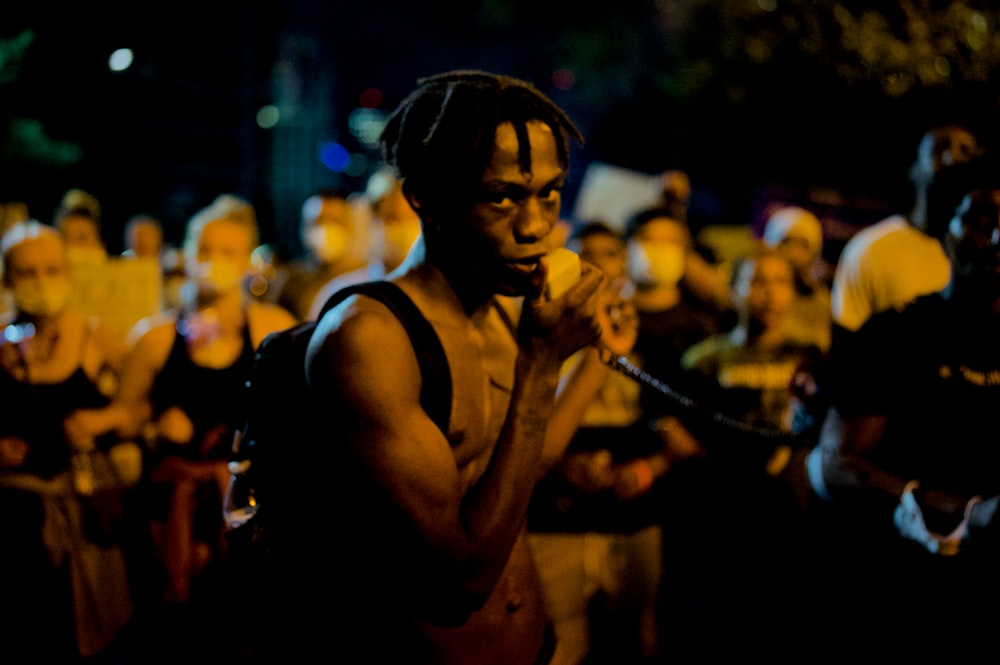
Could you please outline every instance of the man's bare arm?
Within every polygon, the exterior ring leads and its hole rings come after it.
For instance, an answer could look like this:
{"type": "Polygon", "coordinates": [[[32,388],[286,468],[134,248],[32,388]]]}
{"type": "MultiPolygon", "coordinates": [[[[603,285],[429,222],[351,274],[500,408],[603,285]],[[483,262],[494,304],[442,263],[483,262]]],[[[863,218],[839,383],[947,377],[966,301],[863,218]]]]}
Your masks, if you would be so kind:
{"type": "MultiPolygon", "coordinates": [[[[551,415],[561,362],[570,348],[592,333],[578,332],[579,340],[570,335],[535,337],[522,344],[517,357],[514,386],[499,441],[483,443],[492,448],[492,454],[480,456],[486,468],[460,468],[450,442],[419,405],[420,371],[412,347],[400,323],[383,306],[368,302],[356,307],[343,324],[336,328],[336,316],[324,319],[311,346],[310,381],[320,399],[345,403],[347,419],[339,424],[360,464],[358,471],[392,507],[395,519],[403,518],[406,528],[400,530],[400,550],[414,553],[403,565],[417,565],[423,588],[434,589],[436,595],[455,598],[471,610],[488,598],[505,567],[511,549],[521,531],[531,493],[538,478],[546,425],[551,415]]],[[[580,328],[583,318],[568,323],[580,328]]]]}

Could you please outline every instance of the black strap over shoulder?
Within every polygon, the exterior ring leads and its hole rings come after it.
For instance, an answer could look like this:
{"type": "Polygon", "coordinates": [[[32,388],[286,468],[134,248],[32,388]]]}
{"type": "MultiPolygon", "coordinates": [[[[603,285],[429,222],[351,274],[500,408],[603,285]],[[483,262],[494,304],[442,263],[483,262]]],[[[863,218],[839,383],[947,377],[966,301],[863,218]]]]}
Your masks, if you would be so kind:
{"type": "Polygon", "coordinates": [[[338,291],[327,300],[317,318],[321,319],[325,313],[352,295],[361,294],[371,297],[386,305],[401,322],[409,337],[416,353],[422,376],[420,400],[422,406],[443,433],[447,434],[452,400],[452,389],[450,372],[446,355],[435,330],[406,293],[394,283],[386,280],[376,280],[348,286],[338,291]]]}

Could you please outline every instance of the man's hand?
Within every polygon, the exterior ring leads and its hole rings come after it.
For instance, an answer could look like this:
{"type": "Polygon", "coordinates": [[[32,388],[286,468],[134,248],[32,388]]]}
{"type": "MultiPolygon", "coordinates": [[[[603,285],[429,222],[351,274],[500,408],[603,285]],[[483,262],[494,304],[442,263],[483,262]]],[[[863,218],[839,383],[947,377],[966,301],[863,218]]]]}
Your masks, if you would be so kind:
{"type": "Polygon", "coordinates": [[[625,355],[631,351],[637,341],[639,321],[637,310],[631,299],[623,295],[620,285],[606,285],[601,290],[601,304],[598,309],[598,317],[602,331],[600,341],[601,346],[617,356],[625,355]]]}
{"type": "Polygon", "coordinates": [[[600,297],[598,290],[602,279],[602,272],[592,264],[582,263],[580,280],[559,297],[549,300],[544,297],[544,286],[548,268],[547,259],[543,257],[538,275],[533,280],[533,292],[526,295],[519,324],[519,336],[522,346],[526,344],[533,349],[542,350],[563,361],[578,350],[594,343],[600,338],[601,330],[598,312],[600,297]]]}
{"type": "Polygon", "coordinates": [[[954,531],[946,536],[932,532],[928,529],[924,520],[923,513],[914,495],[914,491],[917,487],[916,482],[909,482],[900,497],[900,502],[894,512],[894,522],[900,535],[920,544],[931,553],[942,556],[950,556],[958,553],[963,540],[967,532],[966,520],[962,521],[954,531]]]}
{"type": "Polygon", "coordinates": [[[965,522],[967,526],[967,532],[966,537],[968,546],[974,549],[980,541],[990,541],[994,544],[1000,536],[997,529],[998,523],[996,519],[998,513],[997,509],[1000,504],[1000,496],[994,496],[987,499],[972,498],[968,503],[965,512],[965,522]]]}

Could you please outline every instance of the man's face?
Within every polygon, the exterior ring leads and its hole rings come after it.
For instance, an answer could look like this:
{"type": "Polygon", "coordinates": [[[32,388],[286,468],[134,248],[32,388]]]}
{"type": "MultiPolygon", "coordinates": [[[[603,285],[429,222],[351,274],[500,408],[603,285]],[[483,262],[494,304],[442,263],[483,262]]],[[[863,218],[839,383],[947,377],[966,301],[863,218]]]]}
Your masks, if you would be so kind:
{"type": "Polygon", "coordinates": [[[953,247],[952,260],[956,277],[975,281],[979,285],[989,287],[1000,296],[1000,186],[993,188],[984,188],[975,190],[966,195],[959,206],[949,228],[949,244],[953,247]]]}
{"type": "Polygon", "coordinates": [[[556,140],[549,126],[540,121],[531,121],[526,125],[531,155],[530,173],[523,173],[518,163],[518,139],[510,122],[500,125],[496,132],[493,155],[484,173],[471,210],[475,236],[470,239],[470,248],[483,270],[489,272],[498,292],[505,295],[519,295],[525,292],[541,258],[552,248],[551,235],[559,219],[562,186],[566,175],[559,162],[556,140]]]}
{"type": "Polygon", "coordinates": [[[603,273],[605,280],[611,282],[625,275],[626,269],[626,257],[625,246],[619,239],[612,235],[601,233],[595,233],[579,241],[579,254],[581,259],[597,266],[603,273]]]}
{"type": "Polygon", "coordinates": [[[786,316],[795,297],[793,272],[791,264],[784,257],[776,255],[763,255],[742,265],[733,289],[733,301],[744,308],[750,320],[756,321],[766,328],[770,328],[780,325],[786,316]]]}
{"type": "Polygon", "coordinates": [[[157,226],[151,223],[138,223],[131,230],[129,245],[136,256],[141,257],[158,258],[162,247],[162,232],[157,226]]]}
{"type": "Polygon", "coordinates": [[[42,281],[51,279],[68,278],[70,274],[70,267],[63,242],[55,235],[44,234],[24,240],[9,251],[5,277],[9,286],[14,286],[23,281],[31,280],[42,281]]]}
{"type": "Polygon", "coordinates": [[[947,127],[930,132],[924,136],[919,146],[917,158],[913,166],[912,175],[917,182],[926,182],[932,180],[934,175],[943,167],[947,167],[970,161],[978,154],[980,149],[976,137],[966,129],[958,127],[947,127]]]}
{"type": "Polygon", "coordinates": [[[71,215],[62,219],[59,224],[59,228],[62,233],[67,245],[73,247],[104,247],[97,226],[93,220],[87,217],[75,215],[71,215]]]}
{"type": "Polygon", "coordinates": [[[354,239],[353,211],[348,200],[337,197],[313,196],[303,205],[301,230],[304,246],[322,263],[334,263],[350,253],[354,239]]]}
{"type": "Polygon", "coordinates": [[[253,247],[250,232],[244,227],[228,219],[220,218],[205,223],[199,235],[194,255],[187,258],[185,268],[198,285],[199,291],[205,294],[212,293],[220,295],[234,291],[240,288],[242,280],[251,268],[251,258],[253,247]]]}

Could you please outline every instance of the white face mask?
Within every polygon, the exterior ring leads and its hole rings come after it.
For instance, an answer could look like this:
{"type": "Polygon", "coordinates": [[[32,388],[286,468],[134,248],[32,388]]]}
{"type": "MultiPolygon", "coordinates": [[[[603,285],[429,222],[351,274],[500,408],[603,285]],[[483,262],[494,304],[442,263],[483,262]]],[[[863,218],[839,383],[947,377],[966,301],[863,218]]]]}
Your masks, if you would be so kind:
{"type": "Polygon", "coordinates": [[[192,275],[197,284],[198,291],[204,294],[211,294],[220,295],[229,293],[240,288],[244,273],[235,262],[223,259],[200,262],[193,267],[192,275]]]}
{"type": "Polygon", "coordinates": [[[674,243],[648,243],[634,242],[629,245],[629,271],[634,281],[639,284],[663,286],[674,286],[679,282],[685,268],[685,251],[683,247],[674,243]]]}
{"type": "Polygon", "coordinates": [[[18,309],[25,313],[36,316],[52,316],[63,311],[70,301],[73,293],[73,283],[67,278],[53,278],[39,281],[32,280],[20,282],[14,286],[13,291],[14,300],[18,309]]]}
{"type": "Polygon", "coordinates": [[[324,224],[310,228],[306,235],[306,243],[318,260],[324,263],[331,263],[344,257],[350,249],[350,237],[346,230],[338,224],[324,224]]]}

